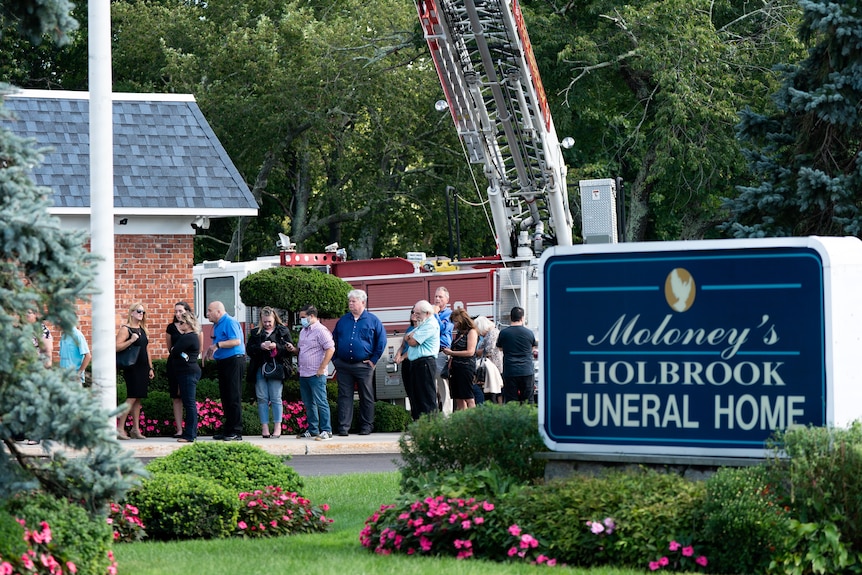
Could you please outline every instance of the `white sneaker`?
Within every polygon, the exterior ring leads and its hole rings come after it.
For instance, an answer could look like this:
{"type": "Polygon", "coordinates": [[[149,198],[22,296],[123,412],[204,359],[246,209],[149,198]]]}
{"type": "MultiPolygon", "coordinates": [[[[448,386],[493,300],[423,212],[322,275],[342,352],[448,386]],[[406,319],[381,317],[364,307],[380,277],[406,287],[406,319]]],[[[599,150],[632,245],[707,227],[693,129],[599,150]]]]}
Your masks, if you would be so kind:
{"type": "Polygon", "coordinates": [[[322,431],[316,438],[317,441],[323,441],[330,440],[332,439],[332,435],[330,432],[326,431],[322,431]]]}

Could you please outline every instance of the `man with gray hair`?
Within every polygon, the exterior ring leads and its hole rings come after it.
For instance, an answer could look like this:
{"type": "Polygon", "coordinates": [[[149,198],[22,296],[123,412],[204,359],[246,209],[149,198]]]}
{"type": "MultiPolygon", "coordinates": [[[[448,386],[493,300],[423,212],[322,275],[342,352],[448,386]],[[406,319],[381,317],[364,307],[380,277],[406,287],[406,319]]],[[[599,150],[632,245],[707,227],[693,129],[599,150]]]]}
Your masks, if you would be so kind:
{"type": "Polygon", "coordinates": [[[437,354],[440,348],[440,331],[439,324],[435,316],[437,309],[425,300],[421,300],[413,306],[411,319],[416,327],[404,336],[408,346],[407,355],[411,365],[410,374],[410,385],[413,393],[411,399],[411,414],[414,420],[418,419],[423,414],[436,412],[438,408],[435,383],[437,354]]]}
{"type": "Polygon", "coordinates": [[[374,419],[374,368],[386,349],[387,340],[385,330],[379,318],[366,310],[367,294],[363,290],[353,289],[348,294],[348,312],[338,320],[332,334],[335,345],[335,353],[333,363],[336,369],[336,378],[338,385],[337,408],[337,432],[339,436],[347,436],[353,421],[354,409],[353,397],[355,385],[359,392],[360,410],[359,435],[367,435],[372,432],[374,419]]]}

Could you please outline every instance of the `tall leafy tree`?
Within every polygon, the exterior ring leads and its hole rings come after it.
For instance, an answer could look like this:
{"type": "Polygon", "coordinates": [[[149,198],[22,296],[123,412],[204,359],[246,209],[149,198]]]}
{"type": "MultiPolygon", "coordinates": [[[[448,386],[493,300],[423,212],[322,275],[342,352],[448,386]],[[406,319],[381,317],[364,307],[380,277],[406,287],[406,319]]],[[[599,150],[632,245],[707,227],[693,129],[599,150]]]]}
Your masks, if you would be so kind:
{"type": "MultiPolygon", "coordinates": [[[[454,131],[432,107],[441,92],[426,48],[419,35],[415,9],[408,1],[384,0],[368,3],[355,0],[290,1],[276,4],[257,1],[190,3],[170,1],[114,3],[115,75],[118,89],[192,92],[263,208],[254,221],[216,223],[209,232],[226,243],[211,243],[196,256],[240,259],[275,251],[276,232],[286,232],[304,251],[315,251],[337,240],[353,258],[401,254],[421,246],[445,252],[446,234],[443,196],[447,184],[467,188],[470,174],[461,157],[451,152],[457,148],[454,131]]],[[[469,245],[475,256],[493,249],[491,233],[482,230],[469,245]]],[[[465,226],[482,224],[472,208],[465,204],[465,226]]]]}
{"type": "Polygon", "coordinates": [[[726,203],[732,212],[724,228],[738,237],[789,236],[814,234],[827,235],[862,235],[862,120],[862,16],[857,2],[838,2],[823,0],[800,0],[804,18],[798,35],[808,48],[808,57],[797,65],[784,66],[781,88],[774,95],[774,109],[766,114],[745,109],[739,128],[739,137],[749,147],[745,152],[751,168],[760,181],[757,185],[741,187],[739,195],[726,203]]]}
{"type": "MultiPolygon", "coordinates": [[[[26,323],[26,312],[33,309],[54,325],[70,330],[75,323],[76,300],[87,297],[94,288],[93,257],[85,250],[83,236],[61,229],[59,220],[48,213],[50,191],[35,185],[29,173],[42,157],[29,143],[0,126],[0,312],[0,440],[6,447],[0,451],[0,499],[37,486],[52,494],[81,502],[91,511],[100,511],[109,500],[119,500],[140,466],[119,444],[98,399],[81,386],[77,376],[65,370],[46,368],[34,344],[42,335],[39,323],[26,323]],[[12,438],[20,435],[51,445],[52,458],[33,458],[23,455],[12,438]],[[67,448],[79,451],[70,458],[67,448]]],[[[54,42],[63,42],[75,24],[68,16],[69,5],[62,2],[45,2],[39,10],[30,2],[5,2],[3,16],[16,19],[19,33],[31,39],[41,39],[43,33],[52,33],[54,42]]],[[[8,117],[1,104],[10,87],[3,85],[0,89],[0,116],[8,117]]]]}
{"type": "Polygon", "coordinates": [[[608,0],[580,0],[563,4],[552,2],[532,3],[542,15],[542,25],[531,28],[534,46],[538,45],[540,65],[544,62],[546,88],[565,97],[556,114],[558,131],[574,136],[577,145],[568,154],[571,180],[623,176],[627,193],[626,237],[630,241],[705,237],[722,218],[720,196],[731,194],[735,185],[746,182],[745,164],[734,133],[738,109],[765,99],[774,87],[773,64],[790,59],[798,45],[791,34],[798,9],[791,4],[769,1],[754,3],[725,0],[643,0],[622,5],[608,0]]]}

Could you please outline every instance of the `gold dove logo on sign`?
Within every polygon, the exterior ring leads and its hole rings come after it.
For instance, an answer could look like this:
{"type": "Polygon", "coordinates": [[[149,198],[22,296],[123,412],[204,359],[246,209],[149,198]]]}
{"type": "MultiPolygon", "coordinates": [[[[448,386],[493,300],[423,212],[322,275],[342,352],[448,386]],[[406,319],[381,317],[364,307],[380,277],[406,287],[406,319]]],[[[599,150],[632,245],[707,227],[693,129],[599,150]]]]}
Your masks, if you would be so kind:
{"type": "Polygon", "coordinates": [[[690,309],[695,299],[696,287],[694,279],[686,269],[682,268],[675,268],[667,276],[664,289],[666,300],[669,306],[676,312],[684,312],[690,309]]]}

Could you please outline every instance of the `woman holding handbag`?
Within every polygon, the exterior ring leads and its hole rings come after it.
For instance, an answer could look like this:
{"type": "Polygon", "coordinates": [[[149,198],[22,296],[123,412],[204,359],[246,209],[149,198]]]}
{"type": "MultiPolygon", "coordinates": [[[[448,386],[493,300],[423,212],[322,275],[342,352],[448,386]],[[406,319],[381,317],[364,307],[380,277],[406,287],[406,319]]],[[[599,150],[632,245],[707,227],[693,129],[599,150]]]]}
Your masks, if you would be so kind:
{"type": "Polygon", "coordinates": [[[449,373],[450,391],[455,403],[455,411],[470,408],[476,407],[473,385],[476,369],[476,350],[478,342],[478,333],[472,320],[468,314],[462,307],[452,312],[450,319],[454,327],[451,346],[442,350],[450,358],[449,373]]]}
{"type": "Polygon", "coordinates": [[[283,413],[282,400],[283,380],[291,374],[286,373],[285,364],[289,359],[289,355],[295,351],[290,332],[275,310],[268,306],[261,309],[259,326],[250,332],[247,347],[250,362],[247,368],[246,381],[250,384],[254,384],[259,417],[262,425],[262,438],[277,438],[281,437],[283,413]],[[274,425],[272,435],[269,429],[269,409],[271,405],[274,425]]]}
{"type": "Polygon", "coordinates": [[[145,310],[142,303],[138,302],[130,306],[126,322],[120,326],[116,338],[116,350],[118,354],[129,354],[125,350],[132,348],[137,348],[137,353],[133,363],[121,368],[127,391],[127,397],[126,402],[129,406],[129,411],[119,417],[117,421],[117,435],[120,440],[135,439],[146,439],[140,428],[140,416],[142,405],[142,399],[147,397],[149,381],[155,377],[150,357],[148,353],[148,334],[145,310]],[[126,419],[131,419],[131,431],[127,434],[125,430],[126,419]]]}

